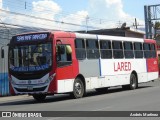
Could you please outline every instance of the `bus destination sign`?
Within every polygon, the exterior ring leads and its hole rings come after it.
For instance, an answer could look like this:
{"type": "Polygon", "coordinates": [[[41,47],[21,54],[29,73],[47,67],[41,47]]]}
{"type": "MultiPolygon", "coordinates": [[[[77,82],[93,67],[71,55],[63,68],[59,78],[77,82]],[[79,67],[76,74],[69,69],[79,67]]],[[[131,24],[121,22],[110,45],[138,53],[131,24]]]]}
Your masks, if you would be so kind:
{"type": "Polygon", "coordinates": [[[39,34],[30,34],[24,35],[16,36],[16,41],[18,42],[22,42],[33,41],[42,40],[46,40],[48,36],[48,34],[46,33],[41,33],[39,34]]]}

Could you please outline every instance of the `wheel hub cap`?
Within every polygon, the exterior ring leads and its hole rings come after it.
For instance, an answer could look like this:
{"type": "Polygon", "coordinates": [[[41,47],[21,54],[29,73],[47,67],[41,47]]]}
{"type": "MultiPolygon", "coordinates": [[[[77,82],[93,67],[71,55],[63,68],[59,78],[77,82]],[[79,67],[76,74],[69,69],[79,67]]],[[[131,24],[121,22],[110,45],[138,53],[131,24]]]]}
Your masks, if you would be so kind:
{"type": "Polygon", "coordinates": [[[76,83],[75,86],[76,95],[77,94],[81,94],[82,90],[82,87],[80,83],[76,83]]]}

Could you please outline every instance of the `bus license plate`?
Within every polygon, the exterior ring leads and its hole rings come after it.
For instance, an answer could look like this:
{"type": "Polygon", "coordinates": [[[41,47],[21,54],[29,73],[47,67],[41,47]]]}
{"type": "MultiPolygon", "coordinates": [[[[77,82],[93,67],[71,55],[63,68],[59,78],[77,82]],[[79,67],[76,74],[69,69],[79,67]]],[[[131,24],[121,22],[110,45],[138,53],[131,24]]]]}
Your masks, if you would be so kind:
{"type": "Polygon", "coordinates": [[[33,87],[32,86],[28,86],[27,89],[29,90],[33,90],[33,87]]]}

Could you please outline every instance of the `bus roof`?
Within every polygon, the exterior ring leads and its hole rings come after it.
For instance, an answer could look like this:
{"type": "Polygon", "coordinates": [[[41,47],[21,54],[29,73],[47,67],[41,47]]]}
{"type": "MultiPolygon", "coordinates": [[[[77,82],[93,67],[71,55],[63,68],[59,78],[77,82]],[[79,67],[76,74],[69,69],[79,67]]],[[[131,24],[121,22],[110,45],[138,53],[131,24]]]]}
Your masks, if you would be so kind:
{"type": "Polygon", "coordinates": [[[78,33],[74,33],[76,34],[76,38],[80,38],[91,39],[96,39],[105,40],[109,40],[124,41],[133,41],[140,42],[144,42],[144,39],[140,38],[136,38],[126,37],[116,36],[102,35],[87,34],[78,33]]]}
{"type": "Polygon", "coordinates": [[[93,34],[77,33],[73,32],[59,31],[42,31],[38,32],[30,32],[16,35],[16,36],[30,34],[45,33],[50,33],[58,35],[56,36],[59,37],[57,36],[66,37],[73,37],[87,39],[95,39],[104,40],[108,40],[123,41],[129,41],[140,42],[149,41],[155,43],[155,41],[150,39],[137,38],[127,37],[118,36],[102,35],[93,34]]]}

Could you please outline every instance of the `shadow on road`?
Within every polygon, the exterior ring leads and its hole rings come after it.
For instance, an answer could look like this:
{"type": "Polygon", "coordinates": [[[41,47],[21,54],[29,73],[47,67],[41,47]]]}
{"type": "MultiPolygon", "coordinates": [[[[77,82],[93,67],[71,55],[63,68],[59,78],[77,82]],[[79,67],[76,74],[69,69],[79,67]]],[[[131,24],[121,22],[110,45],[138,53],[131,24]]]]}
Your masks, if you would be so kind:
{"type": "MultiPolygon", "coordinates": [[[[106,93],[102,92],[101,93],[99,92],[95,92],[97,91],[93,92],[87,93],[86,97],[92,96],[96,96],[104,94],[109,94],[121,92],[126,91],[131,91],[129,90],[123,89],[120,87],[118,88],[109,88],[108,92],[104,92],[106,93]]],[[[135,90],[142,89],[151,87],[155,87],[153,86],[141,86],[139,87],[135,90]]]]}
{"type": "MultiPolygon", "coordinates": [[[[31,104],[29,105],[34,104],[41,104],[45,103],[58,102],[67,100],[74,99],[68,94],[62,94],[64,95],[49,96],[44,100],[46,101],[40,102],[35,101],[32,97],[27,98],[27,100],[22,98],[23,99],[19,99],[15,101],[11,101],[11,100],[9,101],[5,101],[7,102],[0,103],[0,106],[7,106],[18,105],[22,105],[31,104]]],[[[119,87],[120,88],[111,88],[107,91],[109,92],[103,93],[98,92],[94,91],[91,91],[87,92],[87,93],[84,98],[86,97],[97,96],[105,94],[117,93],[119,92],[128,91],[130,90],[125,90],[119,87]]],[[[155,87],[153,86],[140,86],[139,88],[138,86],[138,89],[135,90],[148,88],[151,87],[155,87]]]]}

